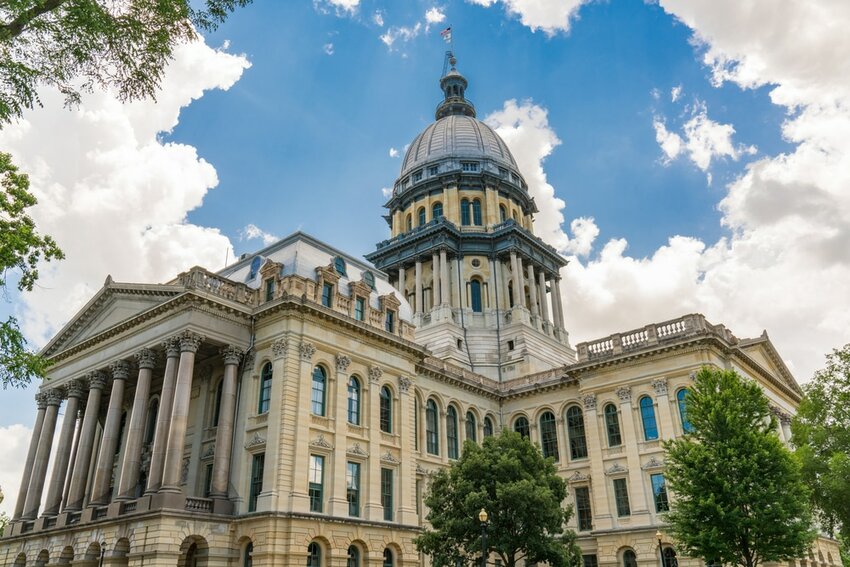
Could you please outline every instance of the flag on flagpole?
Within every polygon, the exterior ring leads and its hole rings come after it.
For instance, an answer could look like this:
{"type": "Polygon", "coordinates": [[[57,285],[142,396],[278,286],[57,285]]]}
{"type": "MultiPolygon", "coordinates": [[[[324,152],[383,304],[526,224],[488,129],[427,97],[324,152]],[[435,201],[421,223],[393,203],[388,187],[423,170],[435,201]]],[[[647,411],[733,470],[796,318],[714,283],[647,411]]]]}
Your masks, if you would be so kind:
{"type": "Polygon", "coordinates": [[[452,41],[452,29],[453,28],[449,27],[444,30],[440,32],[440,34],[446,43],[451,43],[452,41]]]}

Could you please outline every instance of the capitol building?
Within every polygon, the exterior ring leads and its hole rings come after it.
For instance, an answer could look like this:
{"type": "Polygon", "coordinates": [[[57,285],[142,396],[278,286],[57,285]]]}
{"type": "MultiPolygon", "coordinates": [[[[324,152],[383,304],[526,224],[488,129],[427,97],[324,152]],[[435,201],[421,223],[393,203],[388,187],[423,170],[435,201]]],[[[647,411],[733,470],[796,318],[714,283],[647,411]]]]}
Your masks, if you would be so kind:
{"type": "MultiPolygon", "coordinates": [[[[132,567],[393,566],[431,565],[412,543],[426,523],[425,495],[430,475],[459,458],[465,441],[478,442],[506,427],[532,439],[555,464],[568,485],[568,504],[575,508],[569,527],[578,533],[585,567],[657,567],[664,556],[667,566],[702,567],[701,560],[682,556],[666,535],[660,547],[655,535],[672,500],[665,487],[663,442],[689,430],[683,399],[695,372],[705,365],[734,370],[762,385],[778,418],[777,436],[790,444],[790,419],[803,393],[766,334],[746,339],[696,313],[572,345],[561,291],[570,284],[567,260],[533,233],[536,204],[507,144],[478,118],[466,95],[468,83],[453,65],[439,82],[443,93],[432,123],[411,142],[386,207],[391,235],[362,260],[299,231],[216,272],[195,266],[167,283],[107,282],[42,351],[53,364],[36,397],[37,416],[12,521],[0,543],[0,564],[17,567],[94,566],[132,567]]],[[[840,567],[837,542],[821,536],[808,555],[786,567],[840,567]]]]}

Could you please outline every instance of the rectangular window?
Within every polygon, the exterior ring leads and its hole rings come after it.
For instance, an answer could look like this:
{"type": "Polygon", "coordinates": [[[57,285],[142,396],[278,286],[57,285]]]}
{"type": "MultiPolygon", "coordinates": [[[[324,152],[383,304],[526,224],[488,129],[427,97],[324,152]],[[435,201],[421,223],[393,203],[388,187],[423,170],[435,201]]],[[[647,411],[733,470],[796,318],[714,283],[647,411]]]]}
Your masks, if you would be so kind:
{"type": "Polygon", "coordinates": [[[499,170],[500,177],[505,178],[508,176],[508,170],[500,167],[499,170]]]}
{"type": "Polygon", "coordinates": [[[656,512],[664,512],[669,511],[669,505],[666,487],[666,483],[663,474],[651,474],[651,483],[656,512]]]}
{"type": "Polygon", "coordinates": [[[354,310],[355,319],[362,322],[365,318],[365,302],[364,298],[357,297],[355,301],[355,312],[354,310]]]}
{"type": "Polygon", "coordinates": [[[385,330],[390,333],[394,333],[394,326],[395,312],[392,310],[386,310],[385,326],[385,330]]]}
{"type": "Polygon", "coordinates": [[[627,482],[625,478],[618,478],[613,481],[615,500],[618,516],[622,517],[630,515],[629,495],[628,494],[627,482]]]}
{"type": "Polygon", "coordinates": [[[385,521],[393,521],[393,470],[391,469],[381,468],[381,503],[383,507],[383,517],[385,521]]]}
{"type": "Polygon", "coordinates": [[[315,512],[323,512],[323,483],[324,457],[319,455],[311,455],[309,469],[309,484],[308,491],[310,503],[310,511],[315,512]]]}
{"type": "Polygon", "coordinates": [[[205,468],[204,488],[204,492],[203,497],[208,498],[211,493],[211,488],[213,465],[208,463],[205,468]]]}
{"type": "Polygon", "coordinates": [[[439,166],[433,166],[429,167],[428,172],[430,176],[434,176],[438,174],[439,170],[439,166]]]}
{"type": "Polygon", "coordinates": [[[322,305],[326,307],[332,307],[333,293],[333,285],[328,283],[323,284],[322,297],[322,305]]]}
{"type": "Polygon", "coordinates": [[[253,459],[250,486],[248,506],[248,512],[256,512],[258,496],[262,492],[264,464],[264,453],[259,453],[261,454],[254,455],[253,459]]]}
{"type": "Polygon", "coordinates": [[[346,493],[348,504],[348,512],[350,516],[356,517],[360,517],[360,463],[348,462],[346,473],[346,493]]]}
{"type": "Polygon", "coordinates": [[[583,567],[598,567],[598,562],[597,555],[593,554],[582,555],[583,567]]]}
{"type": "Polygon", "coordinates": [[[415,482],[415,508],[417,516],[421,516],[421,503],[420,505],[421,497],[421,487],[422,489],[421,481],[417,479],[415,482]]]}
{"type": "Polygon", "coordinates": [[[274,298],[275,284],[274,279],[270,278],[265,281],[265,301],[270,301],[274,298]]]}
{"type": "Polygon", "coordinates": [[[421,180],[423,176],[423,170],[419,170],[413,173],[413,182],[417,182],[421,180]]]}
{"type": "Polygon", "coordinates": [[[586,531],[592,529],[592,521],[591,504],[588,487],[577,487],[575,491],[576,511],[579,531],[586,531]]]}
{"type": "Polygon", "coordinates": [[[462,171],[467,172],[477,172],[479,168],[479,162],[461,162],[462,171]]]}

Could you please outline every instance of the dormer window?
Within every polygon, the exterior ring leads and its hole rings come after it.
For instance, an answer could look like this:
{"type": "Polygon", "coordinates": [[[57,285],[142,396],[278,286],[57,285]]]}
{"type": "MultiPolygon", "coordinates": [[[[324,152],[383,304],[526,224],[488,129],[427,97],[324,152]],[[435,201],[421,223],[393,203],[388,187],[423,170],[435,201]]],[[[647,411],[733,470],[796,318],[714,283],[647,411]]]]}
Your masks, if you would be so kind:
{"type": "Polygon", "coordinates": [[[365,271],[363,274],[363,279],[368,286],[373,290],[376,288],[375,283],[375,279],[374,274],[370,271],[365,271]]]}
{"type": "Polygon", "coordinates": [[[355,300],[355,306],[354,315],[356,320],[360,321],[364,321],[365,317],[365,299],[361,297],[357,297],[355,300]]]}
{"type": "Polygon", "coordinates": [[[261,266],[262,260],[259,256],[253,258],[251,263],[249,272],[246,281],[253,280],[256,276],[261,266]]]}
{"type": "Polygon", "coordinates": [[[423,176],[423,170],[419,170],[413,173],[413,183],[418,182],[422,180],[423,176]]]}
{"type": "Polygon", "coordinates": [[[275,286],[275,280],[272,278],[268,278],[270,279],[265,280],[264,284],[265,294],[265,301],[270,301],[274,298],[275,286]]]}
{"type": "Polygon", "coordinates": [[[337,256],[334,260],[334,267],[336,272],[341,276],[346,276],[346,263],[341,257],[337,256]]]}
{"type": "Polygon", "coordinates": [[[322,290],[322,305],[329,308],[333,307],[333,298],[334,286],[328,283],[324,283],[322,290]]]}
{"type": "Polygon", "coordinates": [[[479,171],[479,162],[461,162],[462,171],[467,172],[475,172],[479,171]]]}
{"type": "Polygon", "coordinates": [[[394,333],[395,323],[395,311],[391,310],[387,310],[385,317],[385,330],[390,333],[394,333]]]}

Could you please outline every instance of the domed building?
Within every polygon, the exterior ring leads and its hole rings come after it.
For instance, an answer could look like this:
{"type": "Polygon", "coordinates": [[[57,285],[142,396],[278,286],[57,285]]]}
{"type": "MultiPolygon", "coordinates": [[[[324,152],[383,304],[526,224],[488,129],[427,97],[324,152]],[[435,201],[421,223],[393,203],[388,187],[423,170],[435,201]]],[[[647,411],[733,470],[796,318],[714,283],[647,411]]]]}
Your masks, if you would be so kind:
{"type": "MultiPolygon", "coordinates": [[[[669,507],[662,442],[689,429],[683,401],[694,372],[705,365],[734,369],[762,386],[777,416],[777,436],[790,444],[790,418],[802,397],[800,388],[766,335],[743,340],[695,313],[571,346],[565,329],[560,277],[569,271],[564,258],[534,235],[535,203],[507,145],[489,126],[477,120],[474,107],[466,98],[467,80],[453,67],[439,82],[444,95],[431,124],[411,142],[387,205],[391,234],[363,261],[299,231],[216,272],[196,266],[162,284],[118,282],[111,279],[42,350],[52,365],[36,397],[36,420],[12,521],[0,543],[2,563],[16,567],[109,565],[115,567],[408,566],[432,564],[412,543],[428,522],[423,499],[430,475],[461,457],[462,447],[509,427],[536,442],[566,480],[585,567],[703,567],[702,560],[681,556],[667,536],[655,537],[669,507]]],[[[841,564],[836,541],[820,536],[798,567],[833,567],[841,564]]]]}

